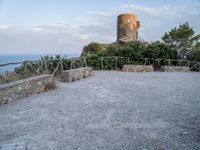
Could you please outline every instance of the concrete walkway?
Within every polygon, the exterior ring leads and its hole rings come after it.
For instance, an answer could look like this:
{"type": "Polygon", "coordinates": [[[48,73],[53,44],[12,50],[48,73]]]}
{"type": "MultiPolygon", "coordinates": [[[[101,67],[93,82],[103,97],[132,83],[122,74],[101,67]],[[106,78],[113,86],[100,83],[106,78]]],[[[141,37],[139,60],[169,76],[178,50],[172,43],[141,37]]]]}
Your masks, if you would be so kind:
{"type": "Polygon", "coordinates": [[[132,150],[136,149],[151,150],[157,149],[161,150],[170,149],[195,150],[200,149],[200,73],[164,73],[160,72],[144,73],[132,73],[112,72],[97,72],[93,77],[72,83],[58,83],[58,89],[33,96],[4,105],[0,106],[0,145],[19,143],[24,143],[27,149],[52,150],[107,150],[132,150]]]}

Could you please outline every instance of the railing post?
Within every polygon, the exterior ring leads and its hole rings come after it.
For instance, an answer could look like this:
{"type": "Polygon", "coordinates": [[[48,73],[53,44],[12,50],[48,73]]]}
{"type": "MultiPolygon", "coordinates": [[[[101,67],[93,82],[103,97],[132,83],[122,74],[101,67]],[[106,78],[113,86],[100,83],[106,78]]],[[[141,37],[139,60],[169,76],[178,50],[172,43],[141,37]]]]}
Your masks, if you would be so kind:
{"type": "Polygon", "coordinates": [[[147,63],[147,59],[145,57],[145,61],[144,65],[148,64],[147,63]]]}
{"type": "Polygon", "coordinates": [[[101,56],[101,68],[103,71],[103,58],[101,56]]]}
{"type": "Polygon", "coordinates": [[[116,56],[115,61],[115,70],[117,70],[117,64],[118,58],[116,56]]]}
{"type": "Polygon", "coordinates": [[[72,59],[70,59],[71,64],[69,65],[71,65],[70,68],[70,69],[74,69],[72,67],[72,59]]]}
{"type": "Polygon", "coordinates": [[[200,71],[200,62],[199,64],[199,73],[200,71]]]}
{"type": "Polygon", "coordinates": [[[75,62],[73,57],[71,60],[71,69],[75,69],[75,62]]]}
{"type": "Polygon", "coordinates": [[[171,66],[171,62],[169,58],[168,62],[168,66],[171,66]]]}
{"type": "Polygon", "coordinates": [[[26,61],[24,61],[23,65],[25,73],[27,73],[28,67],[28,62],[26,61]]]}
{"type": "Polygon", "coordinates": [[[75,69],[75,59],[73,57],[71,60],[71,69],[75,69]]]}
{"type": "Polygon", "coordinates": [[[45,72],[47,75],[48,71],[48,67],[47,60],[45,60],[45,72]]]}
{"type": "MultiPolygon", "coordinates": [[[[85,57],[84,56],[84,62],[86,68],[87,66],[87,62],[85,57]]],[[[83,67],[84,67],[84,66],[83,65],[83,67]]]]}
{"type": "Polygon", "coordinates": [[[63,60],[61,58],[60,62],[61,66],[61,71],[62,73],[64,69],[63,68],[63,60]]]}
{"type": "Polygon", "coordinates": [[[76,67],[75,65],[76,59],[73,59],[73,69],[77,68],[76,67]]]}

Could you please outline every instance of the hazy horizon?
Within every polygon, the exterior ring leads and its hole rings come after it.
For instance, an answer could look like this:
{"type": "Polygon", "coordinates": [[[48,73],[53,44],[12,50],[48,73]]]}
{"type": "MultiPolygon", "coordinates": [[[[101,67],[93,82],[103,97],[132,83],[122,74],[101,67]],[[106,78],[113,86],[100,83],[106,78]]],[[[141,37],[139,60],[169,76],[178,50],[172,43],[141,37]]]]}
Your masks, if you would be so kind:
{"type": "Polygon", "coordinates": [[[141,0],[136,0],[133,2],[129,1],[111,0],[108,1],[104,0],[99,1],[95,0],[86,0],[83,2],[79,0],[70,1],[58,0],[45,0],[41,1],[37,0],[0,0],[0,54],[39,54],[43,55],[50,54],[80,54],[84,46],[91,42],[107,43],[111,43],[116,41],[117,16],[122,13],[132,13],[137,15],[139,21],[141,21],[141,27],[139,31],[139,36],[149,42],[159,40],[163,34],[172,28],[188,21],[196,33],[200,34],[200,23],[198,19],[200,16],[200,2],[197,0],[170,0],[166,1],[158,0],[151,1],[147,0],[139,1],[141,0]]]}
{"type": "Polygon", "coordinates": [[[48,55],[52,56],[59,55],[63,56],[66,55],[80,55],[80,53],[20,53],[22,54],[18,53],[17,55],[17,53],[5,54],[7,53],[3,54],[0,53],[0,56],[4,56],[9,55],[9,56],[16,55],[14,56],[19,55],[39,55],[43,56],[48,55]]]}

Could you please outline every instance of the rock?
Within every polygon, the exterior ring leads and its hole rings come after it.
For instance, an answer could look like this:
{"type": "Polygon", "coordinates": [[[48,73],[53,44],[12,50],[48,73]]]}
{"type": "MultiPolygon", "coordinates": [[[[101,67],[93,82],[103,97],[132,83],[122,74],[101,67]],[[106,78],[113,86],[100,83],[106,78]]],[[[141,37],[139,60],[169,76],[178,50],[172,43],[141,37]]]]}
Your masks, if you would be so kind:
{"type": "Polygon", "coordinates": [[[122,69],[124,72],[149,72],[154,71],[153,66],[151,65],[124,65],[122,69]]]}
{"type": "Polygon", "coordinates": [[[162,71],[167,72],[190,72],[190,71],[189,67],[177,66],[162,66],[161,69],[162,71]]]}
{"type": "Polygon", "coordinates": [[[70,82],[82,79],[82,78],[86,78],[93,75],[93,69],[90,67],[86,67],[82,68],[74,69],[63,71],[61,75],[61,81],[66,82],[70,82]]]}
{"type": "Polygon", "coordinates": [[[31,95],[31,94],[43,92],[50,89],[55,88],[55,85],[53,77],[50,75],[40,75],[42,76],[33,77],[26,79],[13,82],[6,84],[0,85],[0,105],[3,104],[5,104],[11,101],[20,99],[31,95]]]}

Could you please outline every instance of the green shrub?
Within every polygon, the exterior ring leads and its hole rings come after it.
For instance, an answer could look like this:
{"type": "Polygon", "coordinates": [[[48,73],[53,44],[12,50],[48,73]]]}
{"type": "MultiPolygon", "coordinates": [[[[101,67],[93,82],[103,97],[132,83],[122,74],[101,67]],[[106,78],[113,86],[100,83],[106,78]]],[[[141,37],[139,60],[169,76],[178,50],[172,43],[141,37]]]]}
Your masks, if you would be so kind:
{"type": "Polygon", "coordinates": [[[85,46],[84,46],[81,56],[83,57],[88,56],[88,55],[97,53],[104,50],[103,46],[101,44],[94,42],[90,43],[89,45],[85,46]]]}

